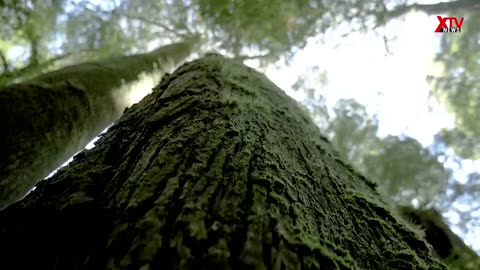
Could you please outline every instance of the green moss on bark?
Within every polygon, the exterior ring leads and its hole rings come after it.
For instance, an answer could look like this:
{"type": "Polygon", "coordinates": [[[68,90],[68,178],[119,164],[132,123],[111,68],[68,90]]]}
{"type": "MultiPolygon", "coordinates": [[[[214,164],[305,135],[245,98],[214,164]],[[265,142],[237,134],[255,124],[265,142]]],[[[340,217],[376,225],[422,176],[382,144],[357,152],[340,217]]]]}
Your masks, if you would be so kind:
{"type": "MultiPolygon", "coordinates": [[[[0,216],[11,223],[3,226],[4,235],[25,235],[18,230],[31,231],[36,226],[28,225],[36,218],[27,216],[26,221],[14,222],[14,216],[26,209],[49,209],[62,219],[68,219],[71,210],[87,220],[87,228],[98,226],[91,235],[92,244],[81,247],[72,243],[55,252],[45,252],[44,256],[60,262],[59,268],[71,269],[446,269],[431,254],[426,242],[392,213],[380,199],[374,184],[357,173],[342,161],[309,118],[303,115],[296,103],[264,76],[236,62],[217,55],[210,55],[179,68],[173,75],[166,77],[154,92],[125,112],[122,118],[99,141],[94,149],[82,152],[71,165],[47,181],[39,183],[36,190],[25,199],[4,211],[0,216]],[[89,209],[105,209],[106,213],[93,220],[89,209]],[[78,250],[77,255],[67,260],[72,250],[78,250]]],[[[54,244],[60,232],[53,230],[46,233],[54,244]]],[[[77,228],[71,227],[61,229],[75,235],[77,228]]],[[[56,226],[45,219],[43,227],[56,226]]],[[[37,238],[24,240],[34,246],[37,238]]],[[[16,251],[8,250],[13,258],[16,251]]]]}

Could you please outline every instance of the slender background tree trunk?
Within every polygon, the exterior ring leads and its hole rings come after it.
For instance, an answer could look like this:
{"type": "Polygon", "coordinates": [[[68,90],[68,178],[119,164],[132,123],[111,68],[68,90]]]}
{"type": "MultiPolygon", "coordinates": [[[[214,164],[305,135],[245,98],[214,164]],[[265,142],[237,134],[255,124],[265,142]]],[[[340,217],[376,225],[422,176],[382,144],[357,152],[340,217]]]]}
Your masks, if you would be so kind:
{"type": "Polygon", "coordinates": [[[0,209],[17,200],[32,188],[36,182],[44,178],[74,154],[82,149],[97,135],[109,125],[119,118],[125,108],[122,95],[127,93],[121,86],[127,83],[136,81],[141,73],[164,71],[169,65],[182,63],[191,52],[195,44],[193,40],[162,47],[148,54],[118,57],[68,67],[41,75],[32,80],[0,89],[0,125],[4,128],[0,135],[0,209]]]}
{"type": "Polygon", "coordinates": [[[95,148],[81,152],[70,165],[48,180],[38,183],[36,190],[21,201],[0,212],[0,242],[2,246],[0,269],[9,269],[8,264],[15,263],[17,268],[98,269],[447,269],[431,255],[426,243],[415,230],[389,210],[379,197],[374,184],[360,175],[341,160],[308,116],[304,114],[294,101],[262,75],[233,60],[227,60],[217,55],[211,55],[183,66],[172,75],[165,77],[154,92],[126,111],[122,118],[100,139],[95,148]]]}
{"type": "Polygon", "coordinates": [[[479,268],[480,264],[480,258],[473,250],[464,243],[462,239],[451,230],[440,213],[433,209],[416,209],[409,207],[400,207],[399,212],[409,220],[420,226],[424,229],[426,236],[425,238],[432,247],[435,255],[448,265],[450,269],[463,270],[475,270],[479,268]]]}

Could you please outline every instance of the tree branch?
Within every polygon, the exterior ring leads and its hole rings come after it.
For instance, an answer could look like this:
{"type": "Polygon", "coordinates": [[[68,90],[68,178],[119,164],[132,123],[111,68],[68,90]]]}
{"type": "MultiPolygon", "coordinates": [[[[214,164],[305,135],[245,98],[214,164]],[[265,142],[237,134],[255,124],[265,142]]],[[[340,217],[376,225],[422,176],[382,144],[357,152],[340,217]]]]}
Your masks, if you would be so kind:
{"type": "Polygon", "coordinates": [[[260,59],[264,59],[269,57],[272,55],[269,53],[265,53],[267,54],[253,55],[252,56],[246,55],[240,55],[236,57],[234,57],[234,59],[242,62],[248,60],[260,59]]]}
{"type": "Polygon", "coordinates": [[[120,14],[123,16],[129,19],[142,21],[143,22],[157,26],[161,28],[166,31],[171,33],[178,37],[183,38],[187,35],[183,34],[182,34],[166,25],[163,24],[156,21],[145,18],[145,17],[127,14],[120,14]]]}
{"type": "Polygon", "coordinates": [[[39,43],[39,39],[37,35],[33,34],[31,35],[33,36],[29,37],[30,45],[30,50],[29,65],[38,65],[39,61],[39,55],[38,51],[39,43]]]}
{"type": "MultiPolygon", "coordinates": [[[[159,27],[167,32],[168,32],[182,39],[191,36],[196,34],[194,33],[187,28],[182,27],[182,29],[186,32],[185,34],[181,33],[177,30],[157,21],[146,18],[142,16],[140,16],[134,15],[121,12],[120,13],[119,15],[132,20],[137,20],[159,27]]],[[[119,9],[113,9],[112,11],[108,11],[97,9],[96,11],[91,8],[86,6],[86,3],[74,3],[72,2],[73,5],[86,9],[94,13],[96,13],[100,12],[109,15],[113,15],[111,14],[119,9]]],[[[155,5],[157,9],[158,8],[157,4],[153,4],[155,5]]]]}
{"type": "Polygon", "coordinates": [[[2,61],[2,65],[3,69],[2,74],[4,73],[8,73],[9,72],[9,68],[8,59],[7,61],[6,57],[2,51],[0,51],[0,60],[2,61]]]}
{"type": "Polygon", "coordinates": [[[402,5],[388,12],[386,16],[388,20],[395,18],[400,17],[410,12],[415,11],[420,11],[425,13],[429,15],[437,15],[441,13],[450,12],[457,12],[480,13],[480,2],[477,0],[455,0],[457,1],[445,2],[441,2],[434,4],[422,4],[402,5]]]}

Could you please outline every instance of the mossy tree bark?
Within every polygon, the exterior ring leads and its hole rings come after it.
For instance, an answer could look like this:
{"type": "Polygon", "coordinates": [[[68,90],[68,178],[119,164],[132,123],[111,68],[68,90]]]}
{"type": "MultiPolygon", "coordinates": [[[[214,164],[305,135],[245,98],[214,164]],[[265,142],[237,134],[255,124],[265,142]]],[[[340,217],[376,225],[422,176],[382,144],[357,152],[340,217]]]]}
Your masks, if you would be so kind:
{"type": "Polygon", "coordinates": [[[168,75],[154,91],[139,103],[128,109],[120,119],[98,142],[96,147],[78,154],[72,163],[47,181],[40,182],[31,194],[0,213],[0,242],[2,247],[0,265],[1,270],[13,261],[18,268],[95,269],[446,269],[431,254],[426,242],[381,201],[373,183],[361,176],[339,158],[311,120],[300,109],[295,102],[262,75],[233,60],[228,60],[216,54],[181,66],[173,75],[168,75]]]}
{"type": "Polygon", "coordinates": [[[41,75],[29,81],[0,89],[0,126],[4,127],[0,134],[0,209],[19,199],[34,186],[36,182],[44,178],[50,173],[78,151],[109,125],[119,118],[125,108],[121,96],[127,92],[120,86],[136,80],[140,74],[165,69],[173,64],[180,64],[192,51],[196,40],[192,40],[166,46],[146,54],[118,57],[71,66],[52,72],[41,75]]]}

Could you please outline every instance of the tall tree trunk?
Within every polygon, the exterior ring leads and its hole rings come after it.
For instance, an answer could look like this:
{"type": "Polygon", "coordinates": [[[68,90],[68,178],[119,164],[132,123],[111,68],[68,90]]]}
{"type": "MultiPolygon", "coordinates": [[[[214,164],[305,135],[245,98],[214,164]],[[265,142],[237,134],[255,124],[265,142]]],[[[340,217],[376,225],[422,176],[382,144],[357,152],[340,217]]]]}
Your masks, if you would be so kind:
{"type": "Polygon", "coordinates": [[[233,60],[229,60],[217,55],[210,55],[180,67],[175,73],[164,78],[151,94],[127,110],[120,120],[100,139],[95,148],[81,152],[70,165],[48,180],[38,183],[36,189],[21,201],[0,212],[0,238],[1,252],[0,269],[8,269],[9,263],[14,263],[17,269],[281,269],[447,269],[432,256],[426,243],[416,231],[395,214],[381,201],[374,184],[360,175],[341,160],[307,115],[303,114],[295,102],[262,75],[233,60]]]}
{"type": "Polygon", "coordinates": [[[78,151],[109,125],[119,118],[125,108],[122,97],[126,92],[121,86],[126,83],[136,81],[141,73],[153,72],[157,69],[164,70],[172,64],[181,63],[191,52],[195,41],[192,40],[159,48],[151,53],[113,58],[71,66],[39,76],[27,82],[9,86],[0,90],[0,126],[4,127],[0,135],[0,209],[19,199],[34,186],[36,182],[44,178],[50,173],[78,151]]]}

